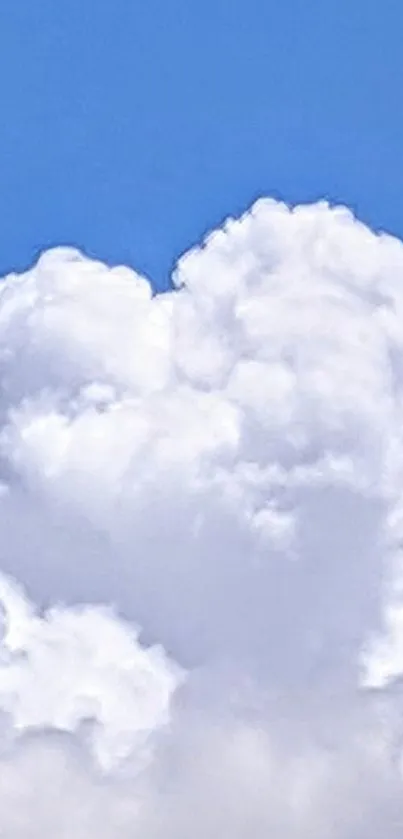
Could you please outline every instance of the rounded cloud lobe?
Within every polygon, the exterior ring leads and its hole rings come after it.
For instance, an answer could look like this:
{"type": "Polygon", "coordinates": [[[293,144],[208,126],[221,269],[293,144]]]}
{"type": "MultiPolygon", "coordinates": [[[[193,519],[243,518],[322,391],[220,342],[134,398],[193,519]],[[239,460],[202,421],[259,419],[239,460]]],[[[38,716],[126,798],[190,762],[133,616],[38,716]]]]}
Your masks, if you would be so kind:
{"type": "Polygon", "coordinates": [[[0,826],[10,839],[59,836],[156,839],[212,836],[353,839],[401,836],[403,768],[401,678],[403,667],[403,501],[403,243],[386,235],[375,235],[344,209],[322,204],[291,208],[263,199],[179,260],[170,293],[154,295],[148,282],[126,267],[110,268],[68,248],[46,252],[28,273],[6,277],[0,286],[0,545],[0,826]]]}

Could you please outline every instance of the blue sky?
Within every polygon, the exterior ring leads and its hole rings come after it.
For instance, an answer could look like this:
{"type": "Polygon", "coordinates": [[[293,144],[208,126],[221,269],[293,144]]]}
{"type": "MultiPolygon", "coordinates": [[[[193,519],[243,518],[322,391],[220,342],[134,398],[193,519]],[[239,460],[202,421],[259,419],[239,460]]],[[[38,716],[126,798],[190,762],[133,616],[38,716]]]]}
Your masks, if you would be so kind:
{"type": "Polygon", "coordinates": [[[401,0],[255,0],[146,0],[2,0],[0,7],[0,95],[2,114],[0,138],[0,273],[28,265],[41,249],[53,244],[73,244],[107,261],[128,263],[147,273],[160,288],[166,284],[173,260],[225,216],[243,211],[259,194],[273,194],[293,203],[325,196],[349,204],[370,224],[403,235],[403,113],[401,109],[403,5],[401,0]]]}

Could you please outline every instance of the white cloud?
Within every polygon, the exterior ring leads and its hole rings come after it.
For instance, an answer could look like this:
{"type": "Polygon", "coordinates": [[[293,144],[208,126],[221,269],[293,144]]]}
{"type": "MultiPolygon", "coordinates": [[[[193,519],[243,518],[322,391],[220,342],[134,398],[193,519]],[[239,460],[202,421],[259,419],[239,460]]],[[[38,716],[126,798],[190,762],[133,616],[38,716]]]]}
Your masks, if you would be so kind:
{"type": "Polygon", "coordinates": [[[176,838],[212,836],[353,839],[400,835],[403,820],[400,679],[403,668],[402,624],[403,332],[403,243],[371,232],[345,211],[321,204],[293,209],[269,200],[258,202],[242,219],[232,220],[178,262],[173,292],[154,297],[147,282],[127,268],[108,268],[66,248],[48,252],[27,274],[5,278],[0,288],[0,566],[10,578],[0,583],[5,612],[0,664],[1,755],[0,826],[8,837],[55,836],[176,838]]]}
{"type": "Polygon", "coordinates": [[[73,734],[81,725],[91,719],[93,726],[89,739],[91,751],[102,769],[109,770],[121,761],[134,755],[145,758],[141,752],[147,744],[147,736],[169,720],[168,710],[171,697],[183,677],[180,670],[169,663],[162,650],[156,648],[146,651],[139,646],[136,634],[107,611],[89,606],[67,610],[55,607],[41,618],[6,581],[1,580],[0,594],[3,611],[3,637],[0,664],[0,706],[9,719],[11,731],[26,732],[49,728],[73,734]]]}

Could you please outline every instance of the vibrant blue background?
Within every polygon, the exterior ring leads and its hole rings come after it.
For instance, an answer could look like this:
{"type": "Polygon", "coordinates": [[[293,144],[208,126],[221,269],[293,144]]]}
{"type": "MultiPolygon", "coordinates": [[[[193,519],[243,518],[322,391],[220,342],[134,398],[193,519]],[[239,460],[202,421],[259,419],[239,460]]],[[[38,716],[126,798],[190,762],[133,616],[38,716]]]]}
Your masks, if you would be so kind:
{"type": "Polygon", "coordinates": [[[167,282],[172,261],[226,215],[241,212],[258,194],[271,194],[295,203],[325,196],[351,204],[364,220],[403,235],[403,50],[403,0],[124,0],[1,0],[0,7],[0,273],[27,265],[42,248],[53,244],[72,243],[105,260],[130,263],[151,275],[160,288],[167,282]]]}

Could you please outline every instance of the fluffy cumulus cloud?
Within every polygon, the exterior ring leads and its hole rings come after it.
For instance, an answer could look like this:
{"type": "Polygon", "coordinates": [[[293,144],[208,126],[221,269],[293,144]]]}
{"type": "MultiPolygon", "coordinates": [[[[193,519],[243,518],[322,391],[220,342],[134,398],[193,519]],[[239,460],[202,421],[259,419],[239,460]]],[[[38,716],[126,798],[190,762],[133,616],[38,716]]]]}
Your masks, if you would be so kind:
{"type": "Polygon", "coordinates": [[[292,208],[264,199],[238,220],[230,220],[177,263],[171,292],[155,296],[149,283],[129,268],[104,266],[71,249],[50,250],[25,274],[7,276],[0,284],[0,831],[10,839],[117,839],[204,839],[221,835],[230,839],[372,839],[402,837],[403,820],[403,244],[390,236],[374,234],[344,209],[319,205],[292,208]]]}

